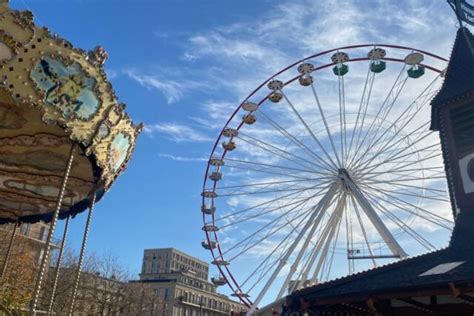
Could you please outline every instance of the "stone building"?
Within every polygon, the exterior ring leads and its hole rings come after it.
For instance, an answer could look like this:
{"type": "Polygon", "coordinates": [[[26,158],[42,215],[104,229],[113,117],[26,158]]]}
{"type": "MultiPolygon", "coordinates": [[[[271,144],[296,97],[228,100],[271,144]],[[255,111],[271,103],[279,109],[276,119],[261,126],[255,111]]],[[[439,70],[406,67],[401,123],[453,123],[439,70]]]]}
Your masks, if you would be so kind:
{"type": "Polygon", "coordinates": [[[172,248],[162,248],[160,249],[148,249],[144,251],[144,255],[142,269],[139,282],[148,284],[152,286],[159,299],[160,305],[158,308],[161,312],[161,316],[211,316],[236,314],[245,311],[245,306],[216,291],[217,286],[208,280],[209,265],[205,262],[172,248]]]}
{"type": "Polygon", "coordinates": [[[206,280],[208,279],[209,265],[203,261],[188,255],[178,250],[171,248],[161,248],[159,249],[147,249],[144,251],[144,255],[142,267],[142,274],[153,274],[170,273],[180,271],[194,274],[196,278],[206,280]]]}
{"type": "MultiPolygon", "coordinates": [[[[49,230],[49,225],[42,222],[32,224],[23,223],[17,228],[12,250],[12,254],[29,253],[35,262],[31,264],[33,266],[40,262],[49,230]]],[[[0,251],[0,260],[4,260],[7,251],[14,225],[12,224],[4,224],[0,226],[0,238],[1,242],[0,251]]],[[[60,243],[54,240],[53,247],[56,247],[60,243]]]]}

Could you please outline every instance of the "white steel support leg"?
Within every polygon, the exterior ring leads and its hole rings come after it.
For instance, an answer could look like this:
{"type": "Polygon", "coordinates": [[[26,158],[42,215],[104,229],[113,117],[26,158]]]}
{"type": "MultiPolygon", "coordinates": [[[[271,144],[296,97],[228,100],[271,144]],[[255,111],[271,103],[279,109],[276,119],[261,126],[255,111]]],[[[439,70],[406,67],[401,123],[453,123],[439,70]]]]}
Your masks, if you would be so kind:
{"type": "Polygon", "coordinates": [[[284,294],[290,282],[293,275],[296,271],[301,260],[313,236],[316,229],[319,225],[322,219],[325,214],[330,203],[332,199],[330,196],[330,200],[327,194],[320,202],[314,210],[314,213],[318,214],[316,219],[309,232],[295,260],[290,268],[290,270],[284,282],[281,287],[276,299],[280,299],[284,294]]]}
{"type": "Polygon", "coordinates": [[[401,258],[407,257],[408,255],[396,240],[380,218],[370,203],[357,186],[346,171],[341,171],[340,175],[344,180],[347,186],[365,213],[385,242],[393,254],[401,258]]]}
{"type": "Polygon", "coordinates": [[[328,223],[325,227],[317,243],[314,251],[311,256],[305,269],[302,274],[300,279],[291,290],[293,291],[301,288],[306,280],[322,247],[329,234],[332,232],[337,225],[336,225],[338,217],[342,216],[343,205],[344,205],[346,198],[346,194],[343,194],[337,204],[335,208],[328,221],[328,223]]]}
{"type": "MultiPolygon", "coordinates": [[[[305,234],[305,233],[310,227],[318,214],[317,212],[314,212],[308,220],[305,225],[284,256],[280,260],[279,264],[270,277],[254,301],[252,306],[246,314],[246,315],[250,316],[255,314],[256,309],[258,305],[268,290],[278,276],[280,272],[287,263],[287,261],[305,234]]],[[[339,184],[335,181],[329,188],[324,196],[321,201],[332,200],[337,190],[339,184]]]]}
{"type": "MultiPolygon", "coordinates": [[[[337,226],[338,226],[343,214],[346,197],[345,194],[340,200],[334,211],[335,216],[333,222],[329,225],[328,234],[325,240],[325,244],[323,252],[320,256],[316,267],[313,273],[311,280],[313,283],[317,283],[317,278],[320,271],[323,263],[327,256],[329,249],[330,244],[336,231],[337,226]]],[[[322,240],[321,245],[323,244],[324,240],[322,240]]]]}

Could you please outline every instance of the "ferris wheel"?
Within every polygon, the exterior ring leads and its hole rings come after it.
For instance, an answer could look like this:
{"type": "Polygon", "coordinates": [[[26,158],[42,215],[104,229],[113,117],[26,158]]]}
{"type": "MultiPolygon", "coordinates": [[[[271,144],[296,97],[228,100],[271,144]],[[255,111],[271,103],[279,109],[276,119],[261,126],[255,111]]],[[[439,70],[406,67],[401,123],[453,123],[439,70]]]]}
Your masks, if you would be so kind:
{"type": "Polygon", "coordinates": [[[372,44],[343,47],[322,52],[291,64],[262,83],[238,106],[223,128],[213,147],[205,174],[201,207],[205,236],[202,246],[210,251],[218,274],[211,280],[217,285],[228,285],[231,292],[250,308],[250,315],[258,307],[278,299],[298,289],[417,254],[439,248],[447,242],[453,223],[446,183],[438,136],[428,130],[431,119],[429,102],[440,86],[447,61],[431,53],[401,46],[372,44]]]}

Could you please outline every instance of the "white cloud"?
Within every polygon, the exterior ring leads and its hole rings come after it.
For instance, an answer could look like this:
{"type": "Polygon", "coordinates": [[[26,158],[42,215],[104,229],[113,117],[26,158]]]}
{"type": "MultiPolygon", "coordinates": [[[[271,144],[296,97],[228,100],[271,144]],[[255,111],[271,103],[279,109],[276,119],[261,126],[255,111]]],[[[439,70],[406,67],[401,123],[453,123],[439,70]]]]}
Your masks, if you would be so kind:
{"type": "Polygon", "coordinates": [[[180,162],[201,162],[208,161],[208,158],[200,157],[190,157],[178,156],[170,154],[163,153],[159,153],[158,156],[164,158],[180,162]]]}
{"type": "Polygon", "coordinates": [[[132,70],[129,70],[125,72],[131,79],[137,82],[141,85],[149,89],[155,89],[164,95],[166,99],[168,104],[175,103],[183,96],[183,92],[181,84],[176,81],[170,80],[166,80],[161,78],[157,75],[148,75],[142,74],[132,70]]]}
{"type": "Polygon", "coordinates": [[[151,135],[158,134],[171,140],[178,143],[183,142],[207,142],[212,141],[212,138],[193,128],[189,126],[176,123],[168,122],[164,122],[162,123],[158,123],[145,125],[144,130],[145,134],[151,135]]]}

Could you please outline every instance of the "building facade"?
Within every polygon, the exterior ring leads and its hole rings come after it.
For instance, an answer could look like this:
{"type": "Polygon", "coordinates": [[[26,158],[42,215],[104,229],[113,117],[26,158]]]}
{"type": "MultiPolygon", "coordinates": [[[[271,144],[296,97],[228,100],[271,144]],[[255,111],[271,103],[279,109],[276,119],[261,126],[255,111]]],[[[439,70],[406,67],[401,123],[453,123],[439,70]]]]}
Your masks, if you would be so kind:
{"type": "Polygon", "coordinates": [[[197,279],[208,280],[209,265],[203,261],[193,257],[173,248],[161,248],[159,249],[145,249],[142,268],[142,274],[156,274],[177,272],[178,271],[192,273],[197,279]]]}
{"type": "MultiPolygon", "coordinates": [[[[17,228],[13,245],[12,252],[13,256],[23,253],[28,253],[34,261],[33,266],[40,262],[44,249],[45,244],[49,233],[49,224],[39,222],[33,224],[23,223],[17,228]]],[[[4,224],[0,226],[0,238],[1,242],[0,251],[0,259],[3,261],[7,252],[12,233],[14,228],[14,224],[4,224]]],[[[54,240],[53,247],[56,247],[60,243],[54,240]]]]}
{"type": "Polygon", "coordinates": [[[240,303],[233,300],[222,294],[217,293],[217,286],[208,281],[209,265],[205,262],[172,248],[162,248],[160,249],[148,249],[144,251],[144,255],[142,269],[139,282],[148,284],[153,287],[161,305],[156,309],[161,311],[161,316],[211,316],[237,314],[245,311],[245,306],[240,303]]]}

